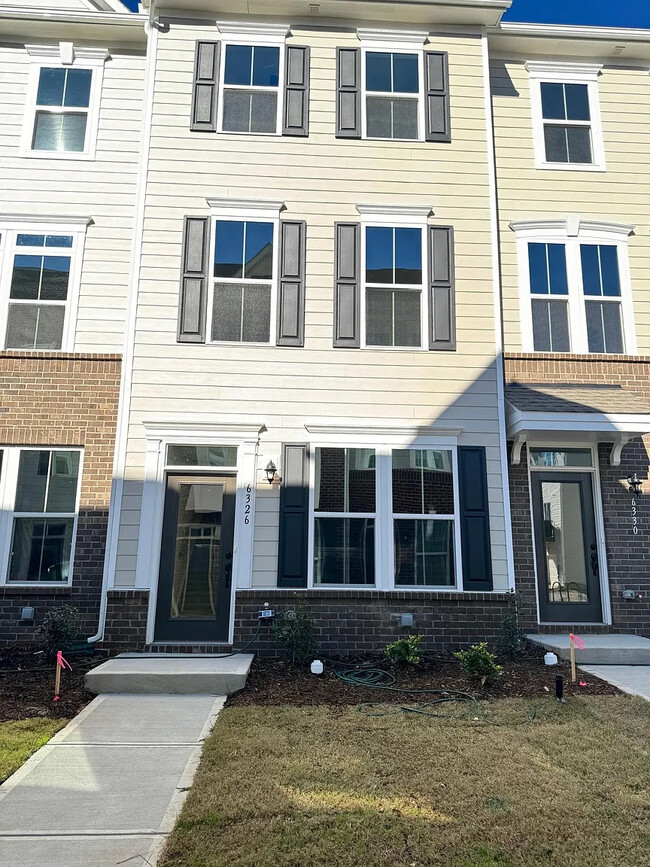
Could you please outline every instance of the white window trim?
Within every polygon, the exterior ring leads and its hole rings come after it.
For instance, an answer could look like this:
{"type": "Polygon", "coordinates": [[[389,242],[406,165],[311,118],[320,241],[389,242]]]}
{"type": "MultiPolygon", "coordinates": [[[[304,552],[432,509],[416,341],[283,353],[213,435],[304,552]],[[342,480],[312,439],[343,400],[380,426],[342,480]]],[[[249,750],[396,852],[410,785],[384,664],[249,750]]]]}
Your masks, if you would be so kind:
{"type": "Polygon", "coordinates": [[[97,137],[105,61],[111,56],[106,49],[83,47],[61,42],[57,45],[25,45],[31,59],[27,90],[25,114],[19,152],[21,156],[31,158],[77,160],[93,161],[96,157],[97,137]],[[32,143],[36,110],[36,102],[40,73],[42,67],[57,68],[88,69],[92,70],[92,77],[87,118],[85,147],[83,152],[69,151],[39,151],[32,149],[32,143]]]}
{"type": "Polygon", "coordinates": [[[309,522],[308,545],[308,589],[366,591],[443,592],[463,592],[462,557],[459,505],[459,487],[457,441],[459,430],[441,430],[439,435],[423,434],[422,429],[372,428],[367,426],[363,432],[355,436],[352,427],[333,428],[328,425],[308,424],[305,429],[312,434],[309,451],[309,522]],[[438,449],[452,451],[452,457],[455,511],[454,518],[454,553],[455,585],[440,585],[396,586],[394,580],[394,553],[391,457],[393,449],[438,449]],[[375,583],[371,585],[349,584],[314,584],[314,518],[328,513],[315,513],[315,449],[332,447],[343,448],[374,449],[376,457],[375,550],[375,583]]]}
{"type": "Polygon", "coordinates": [[[83,472],[84,448],[53,445],[31,446],[12,445],[0,447],[3,452],[2,471],[0,482],[0,553],[0,586],[19,587],[36,589],[44,587],[67,587],[72,585],[83,472]],[[59,515],[69,517],[71,513],[27,513],[14,511],[17,494],[17,487],[20,453],[25,451],[41,451],[74,452],[79,454],[79,466],[73,528],[70,555],[70,563],[67,582],[60,581],[52,582],[41,581],[27,582],[9,581],[8,577],[11,557],[11,547],[14,517],[37,515],[52,517],[59,515]]]}
{"type": "Polygon", "coordinates": [[[575,63],[556,61],[528,61],[525,65],[529,74],[535,162],[536,168],[569,171],[593,171],[602,172],[606,171],[605,152],[598,86],[598,76],[602,68],[602,64],[586,63],[575,63]],[[547,162],[544,135],[544,122],[542,112],[541,83],[574,83],[587,85],[591,120],[590,124],[593,162],[589,164],[547,162]]]}
{"type": "MultiPolygon", "coordinates": [[[[424,141],[426,125],[425,106],[425,85],[424,46],[429,34],[425,31],[387,31],[371,29],[358,29],[357,34],[361,48],[361,138],[367,140],[387,142],[405,142],[424,141]],[[418,73],[419,89],[417,94],[418,108],[418,136],[412,139],[373,137],[367,136],[367,95],[389,96],[384,92],[366,91],[366,52],[378,52],[396,54],[416,54],[418,59],[418,73]]],[[[416,99],[414,94],[403,94],[404,98],[416,99]]],[[[401,94],[393,94],[399,98],[401,94]]]]}
{"type": "Polygon", "coordinates": [[[89,218],[60,221],[55,218],[37,217],[31,220],[24,217],[0,216],[0,233],[3,237],[0,241],[0,351],[29,351],[54,353],[74,351],[81,276],[87,227],[91,222],[89,218]],[[14,255],[27,248],[20,248],[15,245],[18,234],[72,235],[73,240],[72,248],[43,248],[42,255],[70,255],[71,261],[69,285],[61,347],[57,350],[19,350],[5,349],[6,335],[14,255]]]}
{"type": "Polygon", "coordinates": [[[283,128],[286,38],[290,33],[290,25],[280,24],[265,24],[221,21],[216,23],[222,36],[218,78],[217,131],[225,135],[244,136],[281,136],[283,128]],[[277,92],[277,107],[276,128],[274,132],[255,132],[223,130],[224,89],[247,89],[253,92],[277,92]],[[279,47],[279,69],[278,86],[225,86],[225,73],[226,51],[228,45],[237,45],[275,47],[279,47]]]}
{"type": "MultiPolygon", "coordinates": [[[[634,227],[630,225],[583,220],[578,215],[571,215],[565,219],[520,221],[510,223],[510,228],[515,232],[518,254],[519,282],[519,299],[522,345],[523,352],[535,352],[533,337],[531,297],[528,258],[528,243],[557,243],[565,245],[567,270],[569,317],[570,350],[568,354],[591,354],[588,347],[585,307],[580,256],[580,244],[598,244],[616,246],[619,266],[620,296],[624,351],[621,355],[637,355],[637,345],[629,260],[628,239],[634,227]]],[[[547,296],[537,296],[542,300],[547,296]]]]}
{"type": "MultiPolygon", "coordinates": [[[[249,347],[254,346],[275,346],[277,338],[276,328],[280,261],[280,212],[284,207],[284,203],[263,201],[207,199],[211,218],[210,235],[210,253],[208,273],[209,277],[209,290],[206,320],[206,345],[249,347]],[[214,299],[214,262],[216,242],[216,220],[256,222],[270,222],[273,226],[273,273],[271,283],[270,325],[268,342],[216,341],[212,340],[212,319],[214,299]]],[[[259,281],[265,283],[269,281],[259,281]]]]}
{"type": "MultiPolygon", "coordinates": [[[[360,205],[356,207],[361,217],[361,226],[360,287],[361,291],[360,330],[361,348],[376,351],[419,352],[428,350],[429,295],[428,288],[428,279],[429,267],[428,258],[427,219],[432,210],[430,207],[408,206],[360,205]],[[420,327],[421,341],[419,346],[386,346],[368,345],[366,341],[366,231],[367,227],[396,228],[412,228],[421,230],[422,264],[422,288],[420,316],[420,327]]],[[[405,287],[415,291],[412,287],[405,287]]]]}

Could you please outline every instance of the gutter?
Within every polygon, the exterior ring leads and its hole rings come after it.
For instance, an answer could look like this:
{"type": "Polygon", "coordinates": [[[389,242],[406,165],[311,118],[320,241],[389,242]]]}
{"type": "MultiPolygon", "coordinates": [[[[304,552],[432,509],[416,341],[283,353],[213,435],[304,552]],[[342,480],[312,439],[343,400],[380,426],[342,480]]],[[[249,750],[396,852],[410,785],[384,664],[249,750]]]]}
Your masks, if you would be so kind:
{"type": "Polygon", "coordinates": [[[487,27],[488,36],[502,35],[507,36],[519,36],[576,39],[588,39],[606,41],[650,42],[650,29],[632,28],[622,28],[587,26],[547,24],[503,22],[496,26],[487,27]]]}
{"type": "Polygon", "coordinates": [[[110,25],[115,25],[138,28],[142,27],[144,15],[138,13],[118,12],[82,11],[78,12],[47,8],[35,10],[24,7],[11,7],[3,6],[0,10],[0,20],[48,21],[75,24],[110,25]]]}

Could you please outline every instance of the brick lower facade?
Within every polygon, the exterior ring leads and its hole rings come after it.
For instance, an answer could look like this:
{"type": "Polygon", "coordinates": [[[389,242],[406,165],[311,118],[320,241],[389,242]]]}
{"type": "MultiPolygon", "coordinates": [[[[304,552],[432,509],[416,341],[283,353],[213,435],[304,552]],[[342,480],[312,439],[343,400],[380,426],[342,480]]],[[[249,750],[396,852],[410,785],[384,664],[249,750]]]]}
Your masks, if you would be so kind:
{"type": "Polygon", "coordinates": [[[43,613],[54,605],[70,604],[81,611],[83,634],[92,635],[97,631],[98,624],[119,395],[121,360],[116,355],[2,351],[0,355],[0,446],[78,446],[84,449],[80,502],[73,570],[72,586],[52,588],[0,586],[0,644],[33,642],[43,613]],[[34,622],[20,621],[20,611],[23,606],[35,608],[34,622]]]}
{"type": "MultiPolygon", "coordinates": [[[[599,443],[598,458],[612,615],[612,631],[650,635],[650,487],[649,458],[650,438],[633,439],[623,448],[620,465],[615,467],[610,464],[611,443],[599,443]],[[644,483],[644,494],[635,498],[637,533],[633,532],[632,499],[626,479],[636,471],[644,483]],[[625,600],[622,595],[624,590],[643,591],[643,599],[625,600]]],[[[650,357],[574,356],[546,354],[508,353],[505,357],[505,383],[551,383],[617,385],[637,395],[644,406],[650,402],[650,357]]],[[[509,465],[510,488],[516,584],[519,595],[522,626],[537,630],[536,588],[526,448],[523,448],[519,465],[509,465]]],[[[575,629],[584,632],[589,628],[576,623],[575,629]]]]}
{"type": "Polygon", "coordinates": [[[112,590],[108,591],[104,634],[101,646],[108,649],[113,653],[138,650],[142,650],[146,643],[146,633],[149,598],[149,591],[145,589],[139,590],[112,590]]]}

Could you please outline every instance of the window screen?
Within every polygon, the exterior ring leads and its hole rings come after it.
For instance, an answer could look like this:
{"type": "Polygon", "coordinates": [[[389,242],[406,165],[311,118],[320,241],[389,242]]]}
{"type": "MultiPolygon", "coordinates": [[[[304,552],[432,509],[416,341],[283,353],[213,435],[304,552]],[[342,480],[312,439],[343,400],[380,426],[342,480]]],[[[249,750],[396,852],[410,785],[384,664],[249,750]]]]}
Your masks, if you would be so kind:
{"type": "Polygon", "coordinates": [[[272,133],[277,131],[279,88],[280,48],[271,46],[227,45],[225,50],[223,106],[223,114],[222,127],[225,132],[272,133]]]}
{"type": "Polygon", "coordinates": [[[366,133],[368,137],[395,139],[417,139],[419,135],[419,62],[417,54],[378,52],[368,51],[365,56],[366,68],[366,133]]]}
{"type": "Polygon", "coordinates": [[[541,87],[541,95],[546,157],[547,162],[589,164],[593,162],[592,150],[591,127],[588,86],[584,84],[570,84],[542,82],[541,87]]]}
{"type": "Polygon", "coordinates": [[[565,244],[529,243],[528,248],[528,257],[534,349],[540,351],[568,352],[570,348],[568,300],[569,291],[568,286],[565,244]]]}
{"type": "Polygon", "coordinates": [[[85,151],[92,76],[92,69],[56,68],[42,67],[39,76],[32,143],[32,149],[38,151],[73,152],[81,152],[85,151]]]}

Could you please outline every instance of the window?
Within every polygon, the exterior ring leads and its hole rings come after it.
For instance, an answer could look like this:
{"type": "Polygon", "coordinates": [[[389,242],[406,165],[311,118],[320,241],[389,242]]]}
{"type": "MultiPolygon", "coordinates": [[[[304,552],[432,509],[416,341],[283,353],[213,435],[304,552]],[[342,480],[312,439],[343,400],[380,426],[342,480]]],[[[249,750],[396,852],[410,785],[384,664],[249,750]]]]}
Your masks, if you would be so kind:
{"type": "Polygon", "coordinates": [[[280,59],[281,51],[279,46],[226,44],[224,52],[222,131],[227,132],[262,133],[279,133],[280,73],[280,59]]]}
{"type": "Polygon", "coordinates": [[[62,449],[18,449],[5,450],[6,464],[2,491],[4,520],[3,537],[6,541],[7,561],[4,566],[4,574],[7,582],[21,584],[44,583],[69,583],[71,579],[75,535],[79,501],[81,454],[80,450],[62,449]]]}
{"type": "Polygon", "coordinates": [[[212,341],[225,341],[245,343],[269,343],[271,339],[272,308],[274,304],[275,268],[275,226],[273,222],[254,220],[236,220],[216,219],[214,229],[214,279],[212,303],[211,336],[212,341]]]}
{"type": "Polygon", "coordinates": [[[538,468],[558,468],[591,467],[593,463],[591,449],[573,448],[568,448],[557,450],[551,450],[544,448],[529,448],[529,462],[531,467],[538,468]]]}
{"type": "Polygon", "coordinates": [[[7,229],[2,233],[6,238],[3,267],[0,273],[0,289],[4,301],[0,317],[4,349],[33,350],[54,350],[71,349],[74,341],[74,316],[78,291],[80,254],[79,250],[85,231],[85,220],[76,224],[61,226],[62,231],[55,232],[53,227],[23,226],[7,229]]]}
{"type": "Polygon", "coordinates": [[[522,326],[524,351],[627,354],[636,353],[632,304],[626,238],[633,227],[603,225],[583,222],[578,228],[560,229],[558,221],[550,224],[547,231],[538,224],[531,228],[525,223],[511,224],[518,236],[522,279],[522,326]],[[532,240],[544,234],[551,237],[547,240],[532,240]]]}
{"type": "Polygon", "coordinates": [[[107,53],[104,49],[75,46],[71,43],[60,43],[56,46],[38,45],[26,45],[27,50],[32,59],[25,123],[21,151],[24,156],[38,156],[52,158],[94,159],[103,71],[107,53]]]}
{"type": "Polygon", "coordinates": [[[456,587],[459,582],[458,570],[459,530],[456,518],[457,493],[454,466],[455,456],[453,448],[360,448],[320,447],[315,449],[314,461],[313,528],[313,585],[370,586],[392,588],[456,587]]]}
{"type": "Polygon", "coordinates": [[[365,53],[365,103],[366,137],[373,138],[416,140],[421,137],[420,110],[421,53],[387,52],[368,50],[365,53]]]}
{"type": "Polygon", "coordinates": [[[553,62],[528,62],[527,67],[530,74],[536,160],[538,167],[549,168],[588,169],[604,169],[604,153],[598,96],[597,79],[601,66],[593,64],[565,64],[553,62]]]}
{"type": "Polygon", "coordinates": [[[167,459],[166,463],[168,466],[231,467],[237,467],[237,446],[213,446],[203,445],[169,444],[167,448],[167,459]]]}

